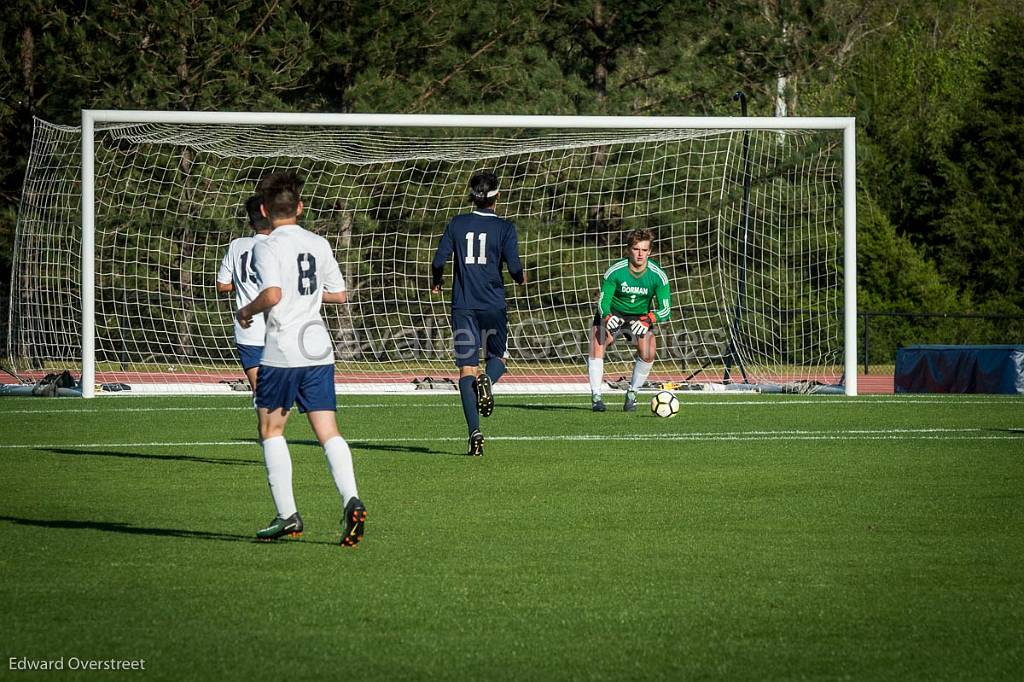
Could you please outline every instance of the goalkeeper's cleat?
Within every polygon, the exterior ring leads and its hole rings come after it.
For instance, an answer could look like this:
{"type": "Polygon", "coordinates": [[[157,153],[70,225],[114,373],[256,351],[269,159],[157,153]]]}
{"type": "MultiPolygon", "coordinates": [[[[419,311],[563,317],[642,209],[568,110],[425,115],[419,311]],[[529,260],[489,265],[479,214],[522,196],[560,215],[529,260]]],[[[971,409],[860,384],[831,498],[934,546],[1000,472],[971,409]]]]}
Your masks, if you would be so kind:
{"type": "Polygon", "coordinates": [[[605,412],[607,408],[600,396],[592,396],[592,408],[591,408],[593,412],[605,412]]]}
{"type": "Polygon", "coordinates": [[[287,518],[276,517],[266,528],[258,530],[256,534],[257,540],[268,542],[276,540],[283,537],[300,538],[303,531],[303,523],[298,511],[287,518]]]}
{"type": "Polygon", "coordinates": [[[353,497],[349,501],[345,508],[342,523],[343,528],[340,542],[340,546],[353,547],[358,544],[363,537],[365,522],[367,514],[366,508],[363,504],[357,497],[353,497]]]}
{"type": "Polygon", "coordinates": [[[494,407],[494,400],[492,390],[492,383],[489,377],[486,373],[481,373],[477,378],[474,387],[477,398],[477,408],[480,415],[484,417],[488,417],[493,413],[494,407]]]}
{"type": "Polygon", "coordinates": [[[483,451],[484,439],[483,435],[478,431],[474,431],[469,438],[469,449],[466,456],[482,457],[484,453],[483,451]]]}
{"type": "Polygon", "coordinates": [[[626,395],[623,407],[623,411],[628,412],[632,412],[636,411],[637,407],[636,402],[636,391],[632,390],[627,390],[626,395]]]}

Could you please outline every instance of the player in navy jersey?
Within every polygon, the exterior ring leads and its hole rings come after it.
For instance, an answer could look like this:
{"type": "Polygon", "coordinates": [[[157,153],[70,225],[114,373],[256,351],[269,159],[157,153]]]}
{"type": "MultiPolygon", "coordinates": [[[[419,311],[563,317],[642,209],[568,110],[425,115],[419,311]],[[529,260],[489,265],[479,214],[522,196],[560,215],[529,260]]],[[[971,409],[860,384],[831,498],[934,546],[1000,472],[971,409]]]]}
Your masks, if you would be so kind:
{"type": "Polygon", "coordinates": [[[479,427],[479,415],[489,416],[495,408],[491,385],[504,375],[507,355],[507,308],[502,270],[506,266],[510,276],[519,285],[525,284],[526,279],[518,252],[518,238],[514,224],[497,216],[494,209],[499,194],[497,176],[491,172],[481,172],[471,176],[469,197],[475,207],[472,212],[456,216],[448,224],[441,238],[432,262],[432,293],[440,294],[444,265],[454,252],[451,316],[455,362],[460,371],[459,390],[469,434],[469,456],[482,456],[484,439],[479,427]],[[481,347],[485,349],[485,371],[480,373],[478,367],[481,347]]]}

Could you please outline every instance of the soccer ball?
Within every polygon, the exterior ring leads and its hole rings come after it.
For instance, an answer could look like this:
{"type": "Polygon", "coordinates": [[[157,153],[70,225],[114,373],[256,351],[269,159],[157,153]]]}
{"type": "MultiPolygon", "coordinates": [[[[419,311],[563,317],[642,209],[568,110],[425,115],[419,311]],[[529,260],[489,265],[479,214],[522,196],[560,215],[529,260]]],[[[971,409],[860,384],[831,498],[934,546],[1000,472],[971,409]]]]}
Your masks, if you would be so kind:
{"type": "Polygon", "coordinates": [[[651,400],[651,410],[653,414],[659,417],[673,417],[679,412],[680,406],[679,402],[674,394],[666,390],[662,390],[655,395],[651,400]]]}

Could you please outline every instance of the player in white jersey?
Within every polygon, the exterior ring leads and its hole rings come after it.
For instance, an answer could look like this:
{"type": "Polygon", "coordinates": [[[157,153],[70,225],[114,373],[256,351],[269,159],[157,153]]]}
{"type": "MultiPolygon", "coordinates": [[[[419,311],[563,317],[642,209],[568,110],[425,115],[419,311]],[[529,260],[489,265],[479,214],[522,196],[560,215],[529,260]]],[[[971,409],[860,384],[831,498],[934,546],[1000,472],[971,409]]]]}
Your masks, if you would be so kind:
{"type": "MultiPolygon", "coordinates": [[[[250,225],[254,231],[253,235],[234,239],[230,244],[222,260],[217,277],[217,292],[222,293],[235,293],[236,309],[242,308],[257,297],[259,290],[253,266],[253,249],[256,243],[267,238],[271,230],[270,221],[261,213],[262,199],[254,195],[247,200],[245,206],[250,225]]],[[[234,323],[236,347],[243,370],[254,393],[257,380],[257,373],[263,351],[265,328],[263,313],[253,316],[252,326],[244,329],[235,318],[234,323]]]]}
{"type": "Polygon", "coordinates": [[[320,315],[321,303],[345,303],[346,297],[343,277],[327,240],[298,226],[297,221],[304,208],[299,196],[302,181],[293,173],[275,173],[261,180],[259,188],[264,214],[272,221],[272,234],[254,247],[254,264],[259,290],[257,297],[238,311],[237,317],[243,329],[249,327],[255,314],[266,312],[265,347],[258,374],[256,402],[269,485],[277,513],[269,526],[258,531],[257,539],[269,541],[287,536],[300,537],[304,526],[296,506],[292,485],[292,464],[284,432],[292,404],[297,404],[300,412],[305,412],[325,454],[343,505],[341,545],[353,546],[363,538],[366,509],[358,497],[350,448],[337,429],[334,384],[334,356],[330,336],[320,315]]]}
{"type": "Polygon", "coordinates": [[[333,367],[334,357],[331,339],[320,314],[321,302],[344,302],[345,284],[335,257],[327,240],[294,224],[277,226],[265,241],[256,245],[254,251],[261,291],[271,287],[281,289],[280,301],[266,312],[266,331],[264,352],[261,365],[281,368],[329,365],[333,367]]]}

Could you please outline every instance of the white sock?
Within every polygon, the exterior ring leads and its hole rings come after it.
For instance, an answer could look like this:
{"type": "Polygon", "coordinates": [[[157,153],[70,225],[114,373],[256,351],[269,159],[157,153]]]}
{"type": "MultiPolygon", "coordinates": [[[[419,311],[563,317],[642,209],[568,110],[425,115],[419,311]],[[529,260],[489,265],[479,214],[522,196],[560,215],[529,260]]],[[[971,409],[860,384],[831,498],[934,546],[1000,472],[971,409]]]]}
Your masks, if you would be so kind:
{"type": "Polygon", "coordinates": [[[267,472],[267,478],[278,516],[282,518],[288,518],[297,511],[292,488],[292,463],[286,440],[283,436],[279,436],[263,440],[262,445],[267,472]]]}
{"type": "Polygon", "coordinates": [[[654,363],[645,362],[638,357],[635,362],[632,378],[630,384],[630,390],[635,391],[642,387],[648,376],[654,363]]]}
{"type": "Polygon", "coordinates": [[[603,367],[604,363],[603,358],[588,358],[588,371],[590,387],[593,396],[600,398],[601,397],[603,381],[603,367]]]}
{"type": "Polygon", "coordinates": [[[352,497],[358,497],[358,493],[356,483],[350,449],[346,441],[340,435],[327,441],[323,446],[329,469],[335,482],[338,491],[342,498],[342,506],[344,507],[352,497]]]}

